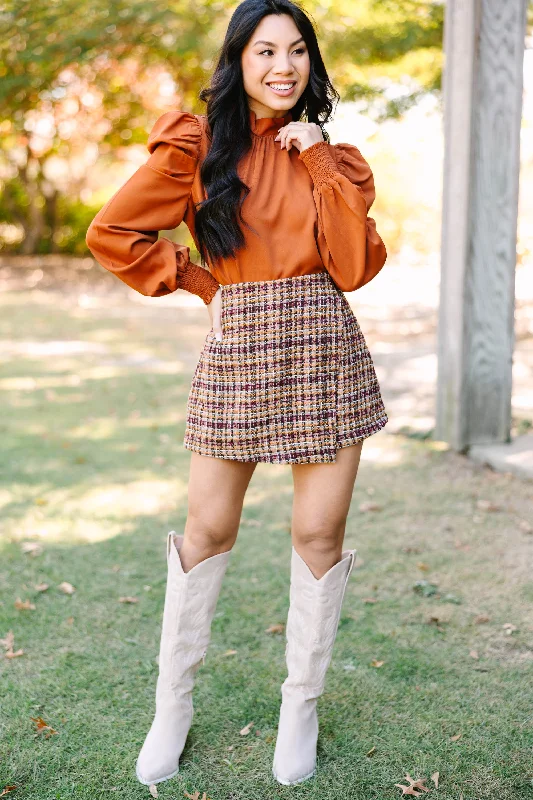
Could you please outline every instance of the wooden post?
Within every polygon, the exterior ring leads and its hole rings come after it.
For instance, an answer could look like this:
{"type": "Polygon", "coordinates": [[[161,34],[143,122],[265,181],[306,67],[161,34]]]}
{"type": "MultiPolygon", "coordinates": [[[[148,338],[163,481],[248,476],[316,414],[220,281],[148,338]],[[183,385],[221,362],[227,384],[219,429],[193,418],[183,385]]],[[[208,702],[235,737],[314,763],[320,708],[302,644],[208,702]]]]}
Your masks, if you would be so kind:
{"type": "Polygon", "coordinates": [[[446,441],[456,450],[465,451],[470,445],[510,441],[512,362],[514,343],[514,295],[523,74],[527,0],[447,0],[444,37],[444,128],[445,144],[443,185],[441,279],[438,327],[438,378],[435,438],[446,441]]]}

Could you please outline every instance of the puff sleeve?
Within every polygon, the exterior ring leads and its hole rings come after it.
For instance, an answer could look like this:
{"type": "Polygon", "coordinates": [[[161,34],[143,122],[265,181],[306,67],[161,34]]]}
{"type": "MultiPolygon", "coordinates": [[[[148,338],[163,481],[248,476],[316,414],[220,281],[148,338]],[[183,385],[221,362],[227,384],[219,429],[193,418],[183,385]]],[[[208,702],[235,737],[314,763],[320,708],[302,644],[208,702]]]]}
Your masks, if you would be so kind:
{"type": "Polygon", "coordinates": [[[337,286],[343,291],[354,291],[367,283],[379,273],[387,258],[386,248],[376,229],[375,221],[367,213],[375,199],[374,179],[370,167],[356,147],[346,143],[331,145],[325,141],[319,141],[300,152],[299,159],[305,163],[313,181],[313,192],[318,218],[317,246],[324,264],[337,286]]]}
{"type": "Polygon", "coordinates": [[[179,288],[199,295],[206,304],[210,303],[220,284],[208,270],[190,261],[190,249],[165,237],[158,237],[158,231],[174,229],[181,223],[186,212],[199,155],[202,131],[198,118],[189,112],[169,111],[158,118],[149,134],[147,145],[150,157],[105,204],[92,221],[86,233],[86,244],[98,262],[125,283],[143,295],[156,297],[168,294],[179,288]]]}

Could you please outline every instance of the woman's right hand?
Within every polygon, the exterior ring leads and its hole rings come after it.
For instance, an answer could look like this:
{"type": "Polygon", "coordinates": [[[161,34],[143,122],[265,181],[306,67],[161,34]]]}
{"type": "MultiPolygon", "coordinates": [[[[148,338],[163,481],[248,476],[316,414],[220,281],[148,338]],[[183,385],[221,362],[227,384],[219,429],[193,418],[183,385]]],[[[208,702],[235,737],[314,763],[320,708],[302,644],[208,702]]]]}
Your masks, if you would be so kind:
{"type": "Polygon", "coordinates": [[[211,322],[212,327],[215,333],[215,337],[218,341],[222,341],[223,332],[221,326],[221,296],[222,294],[220,286],[211,301],[207,306],[211,322]]]}

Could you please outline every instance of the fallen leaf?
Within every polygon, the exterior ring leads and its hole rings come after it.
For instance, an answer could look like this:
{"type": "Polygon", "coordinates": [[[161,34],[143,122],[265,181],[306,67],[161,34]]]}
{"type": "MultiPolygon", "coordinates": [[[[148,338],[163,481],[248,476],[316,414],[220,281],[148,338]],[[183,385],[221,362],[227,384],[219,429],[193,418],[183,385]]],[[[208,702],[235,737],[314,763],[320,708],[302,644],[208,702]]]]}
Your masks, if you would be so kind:
{"type": "Polygon", "coordinates": [[[285,629],[285,625],[280,623],[281,624],[273,624],[268,627],[265,631],[267,633],[283,633],[285,629]]]}
{"type": "Polygon", "coordinates": [[[199,791],[197,791],[193,794],[189,794],[189,793],[185,791],[184,794],[185,797],[189,798],[189,800],[199,800],[200,795],[199,791]]]}
{"type": "Polygon", "coordinates": [[[34,503],[41,506],[48,504],[49,501],[45,498],[39,497],[37,498],[35,498],[34,503]]]}
{"type": "Polygon", "coordinates": [[[74,621],[74,617],[71,616],[66,619],[66,624],[70,626],[72,625],[74,621]]]}
{"type": "Polygon", "coordinates": [[[155,784],[153,784],[149,786],[149,791],[152,797],[157,798],[158,798],[158,793],[157,788],[155,784]]]}
{"type": "Polygon", "coordinates": [[[36,585],[35,586],[35,590],[39,592],[44,592],[48,590],[49,588],[49,584],[45,583],[41,583],[36,585]]]}
{"type": "Polygon", "coordinates": [[[469,653],[470,656],[475,659],[479,659],[479,656],[477,651],[475,650],[471,650],[469,653]]]}
{"type": "Polygon", "coordinates": [[[134,604],[138,603],[138,598],[130,596],[123,596],[118,598],[120,603],[129,604],[134,604]]]}
{"type": "Polygon", "coordinates": [[[506,634],[510,635],[514,632],[513,631],[517,630],[517,626],[511,623],[506,623],[502,626],[506,633],[506,634]]]}
{"type": "Polygon", "coordinates": [[[477,624],[482,624],[487,623],[490,619],[490,617],[486,615],[482,614],[478,615],[474,618],[474,623],[477,624]]]}
{"type": "Polygon", "coordinates": [[[481,499],[477,501],[477,508],[481,510],[491,512],[500,511],[501,507],[489,500],[481,499]]]}
{"type": "Polygon", "coordinates": [[[366,755],[368,756],[373,755],[376,750],[376,747],[374,746],[368,751],[367,751],[366,755]]]}
{"type": "Polygon", "coordinates": [[[221,654],[222,656],[223,657],[237,654],[238,651],[236,650],[228,650],[221,654]]]}
{"type": "Polygon", "coordinates": [[[382,506],[376,502],[370,501],[366,501],[359,504],[359,512],[365,513],[371,511],[378,511],[382,510],[382,506]]]}
{"type": "Polygon", "coordinates": [[[435,786],[435,788],[438,788],[439,772],[437,771],[431,776],[431,780],[434,782],[435,786]]]}
{"type": "Polygon", "coordinates": [[[429,788],[424,785],[426,778],[421,778],[413,780],[409,774],[407,773],[404,779],[409,782],[409,786],[405,786],[396,782],[394,785],[402,789],[402,795],[412,795],[416,797],[420,796],[422,792],[416,790],[421,790],[425,792],[430,792],[429,788]]]}
{"type": "Polygon", "coordinates": [[[527,534],[529,534],[533,533],[533,525],[532,525],[526,520],[521,520],[519,523],[519,529],[523,532],[527,534]]]}
{"type": "Polygon", "coordinates": [[[469,544],[465,544],[460,541],[456,539],[454,542],[454,545],[456,549],[460,549],[461,550],[466,551],[470,550],[470,546],[469,544]]]}
{"type": "Polygon", "coordinates": [[[21,545],[22,552],[29,555],[33,557],[40,555],[42,552],[42,547],[39,543],[33,542],[22,542],[21,545]]]}
{"type": "Polygon", "coordinates": [[[65,581],[58,585],[59,590],[68,595],[72,595],[75,591],[75,587],[71,584],[65,581]]]}
{"type": "Polygon", "coordinates": [[[373,597],[366,597],[368,598],[363,598],[363,603],[368,604],[372,604],[377,602],[377,599],[373,597]]]}
{"type": "Polygon", "coordinates": [[[450,741],[457,741],[462,737],[462,733],[460,733],[455,735],[451,737],[450,736],[450,741]]]}
{"type": "Polygon", "coordinates": [[[428,564],[424,562],[417,562],[417,568],[423,571],[428,571],[430,568],[428,564]]]}
{"type": "Polygon", "coordinates": [[[6,785],[0,794],[0,797],[4,796],[13,791],[18,787],[15,785],[6,785]]]}
{"type": "Polygon", "coordinates": [[[118,573],[119,572],[121,568],[120,565],[115,565],[112,567],[112,571],[116,573],[118,573]]]}
{"type": "Polygon", "coordinates": [[[23,601],[18,597],[14,603],[16,610],[35,610],[36,606],[28,600],[23,601]]]}
{"type": "Polygon", "coordinates": [[[7,635],[5,639],[0,639],[0,645],[4,647],[7,650],[13,649],[14,640],[14,636],[13,631],[10,630],[7,635]]]}
{"type": "Polygon", "coordinates": [[[375,659],[373,659],[370,665],[374,667],[380,667],[386,662],[384,661],[379,661],[375,659]]]}
{"type": "Polygon", "coordinates": [[[418,546],[404,546],[406,547],[402,547],[402,552],[409,553],[407,554],[413,553],[418,554],[422,552],[420,547],[418,546]]]}
{"type": "Polygon", "coordinates": [[[35,718],[31,717],[32,721],[34,721],[36,725],[36,732],[40,734],[40,733],[44,733],[45,738],[50,738],[50,736],[58,734],[59,733],[49,725],[40,717],[35,718]]]}
{"type": "Polygon", "coordinates": [[[254,724],[253,720],[252,722],[248,723],[245,727],[240,730],[240,735],[243,736],[249,734],[251,730],[251,728],[254,724]]]}
{"type": "Polygon", "coordinates": [[[24,650],[20,649],[15,652],[13,647],[14,645],[14,633],[10,630],[7,635],[5,639],[0,639],[0,645],[4,646],[5,650],[5,657],[9,659],[20,657],[24,654],[24,650]]]}

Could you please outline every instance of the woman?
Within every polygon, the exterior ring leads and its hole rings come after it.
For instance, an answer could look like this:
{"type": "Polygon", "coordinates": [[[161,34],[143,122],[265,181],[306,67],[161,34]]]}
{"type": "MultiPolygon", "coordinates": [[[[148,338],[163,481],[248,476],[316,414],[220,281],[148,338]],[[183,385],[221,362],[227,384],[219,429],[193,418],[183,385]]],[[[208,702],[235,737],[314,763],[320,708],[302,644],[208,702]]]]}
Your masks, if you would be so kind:
{"type": "Polygon", "coordinates": [[[324,688],[346,585],[354,565],[356,550],[342,550],[345,527],[364,438],[381,429],[388,421],[370,354],[344,293],[362,287],[380,271],[388,255],[372,218],[366,216],[375,196],[372,172],[354,144],[331,145],[322,125],[330,118],[335,91],[328,79],[311,21],[291,0],[244,0],[233,13],[211,84],[199,97],[207,102],[206,116],[171,110],[157,120],[148,138],[149,159],[104,206],[90,225],[86,242],[99,262],[143,295],[160,296],[182,288],[199,295],[207,305],[211,323],[189,391],[184,446],[191,450],[187,523],[183,535],[167,534],[168,573],[156,695],[156,714],[137,761],[137,776],[144,785],[154,784],[175,776],[193,715],[192,693],[195,675],[206,654],[215,607],[239,525],[244,496],[257,462],[291,463],[294,485],[290,601],[286,630],[287,677],[283,684],[273,771],[276,781],[291,786],[315,775],[318,726],[316,703],[324,688]],[[184,219],[207,269],[189,261],[189,248],[156,235],[179,225],[184,219]]]}

